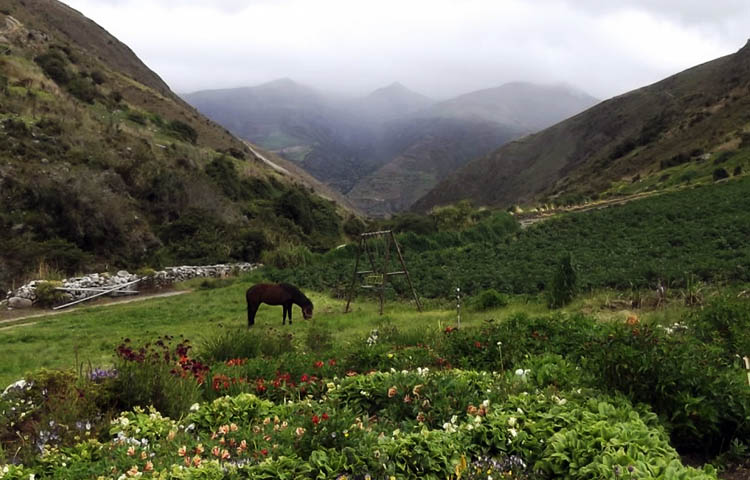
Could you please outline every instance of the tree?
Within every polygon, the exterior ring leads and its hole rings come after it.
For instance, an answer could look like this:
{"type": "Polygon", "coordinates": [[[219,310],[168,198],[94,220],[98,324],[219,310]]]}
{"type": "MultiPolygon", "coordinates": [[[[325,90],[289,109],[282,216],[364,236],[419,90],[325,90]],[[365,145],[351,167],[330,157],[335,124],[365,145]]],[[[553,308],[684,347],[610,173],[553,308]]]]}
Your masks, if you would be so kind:
{"type": "Polygon", "coordinates": [[[573,266],[571,254],[568,252],[561,257],[553,278],[549,304],[551,308],[559,308],[568,304],[573,298],[576,292],[577,274],[573,266]]]}

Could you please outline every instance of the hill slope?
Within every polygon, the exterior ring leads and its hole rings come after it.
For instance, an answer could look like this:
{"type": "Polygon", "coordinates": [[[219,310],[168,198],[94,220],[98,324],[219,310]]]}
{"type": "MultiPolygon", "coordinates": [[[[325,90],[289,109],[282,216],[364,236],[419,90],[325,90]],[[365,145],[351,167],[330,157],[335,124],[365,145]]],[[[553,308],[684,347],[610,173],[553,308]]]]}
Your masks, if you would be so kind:
{"type": "Polygon", "coordinates": [[[716,169],[723,168],[720,176],[747,168],[750,124],[750,42],[738,52],[698,66],[651,85],[614,98],[536,134],[511,143],[488,155],[471,163],[436,187],[414,205],[416,210],[426,210],[434,206],[469,198],[478,204],[507,206],[514,203],[545,200],[563,202],[610,194],[629,193],[710,179],[716,169]]]}
{"type": "Polygon", "coordinates": [[[313,248],[328,248],[340,239],[340,209],[334,203],[311,193],[315,183],[290,171],[281,174],[256,157],[242,142],[183,102],[125,46],[74,10],[52,0],[12,0],[0,13],[0,264],[0,286],[40,268],[72,272],[90,268],[105,269],[186,262],[195,263],[258,259],[261,253],[285,242],[304,244],[313,248]]]}

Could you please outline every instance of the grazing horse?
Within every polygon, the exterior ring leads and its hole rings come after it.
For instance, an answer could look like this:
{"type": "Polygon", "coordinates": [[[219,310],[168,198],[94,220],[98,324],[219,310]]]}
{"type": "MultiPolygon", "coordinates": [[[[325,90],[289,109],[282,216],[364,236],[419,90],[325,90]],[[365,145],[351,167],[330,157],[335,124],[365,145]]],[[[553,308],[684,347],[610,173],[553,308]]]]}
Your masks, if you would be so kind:
{"type": "Polygon", "coordinates": [[[263,303],[270,305],[283,305],[283,314],[282,325],[286,323],[287,313],[289,318],[289,324],[292,325],[292,303],[301,307],[304,319],[310,319],[313,314],[313,304],[299,289],[294,286],[289,284],[282,283],[280,284],[256,284],[247,290],[246,295],[248,318],[248,328],[254,325],[255,316],[260,304],[263,303]]]}

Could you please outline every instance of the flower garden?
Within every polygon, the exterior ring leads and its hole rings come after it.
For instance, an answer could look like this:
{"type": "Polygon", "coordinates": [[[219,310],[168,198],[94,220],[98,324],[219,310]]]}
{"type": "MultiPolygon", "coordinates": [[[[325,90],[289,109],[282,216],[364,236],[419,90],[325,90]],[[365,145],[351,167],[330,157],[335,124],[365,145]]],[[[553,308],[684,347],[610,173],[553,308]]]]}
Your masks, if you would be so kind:
{"type": "Polygon", "coordinates": [[[521,314],[464,328],[418,329],[382,322],[366,335],[335,343],[322,321],[302,339],[291,330],[261,329],[227,329],[194,346],[184,339],[164,337],[146,345],[124,340],[116,349],[112,368],[82,368],[79,372],[41,370],[8,387],[0,398],[1,479],[139,478],[184,479],[284,478],[357,479],[536,479],[559,478],[582,479],[714,479],[718,473],[710,464],[698,469],[683,465],[680,454],[700,453],[715,458],[743,458],[750,433],[750,388],[737,354],[749,348],[750,307],[728,296],[687,314],[677,328],[639,321],[602,322],[586,316],[559,313],[535,316],[521,314]]]}

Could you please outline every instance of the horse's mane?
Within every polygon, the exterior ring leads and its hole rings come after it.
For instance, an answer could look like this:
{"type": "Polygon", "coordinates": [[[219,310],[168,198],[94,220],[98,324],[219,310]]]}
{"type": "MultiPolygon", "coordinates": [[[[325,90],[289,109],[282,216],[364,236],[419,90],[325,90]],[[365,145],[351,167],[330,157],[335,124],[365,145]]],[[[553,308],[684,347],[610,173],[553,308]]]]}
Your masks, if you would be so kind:
{"type": "Polygon", "coordinates": [[[312,305],[311,300],[307,297],[296,287],[290,284],[284,283],[278,284],[290,293],[294,302],[300,305],[312,305]]]}

